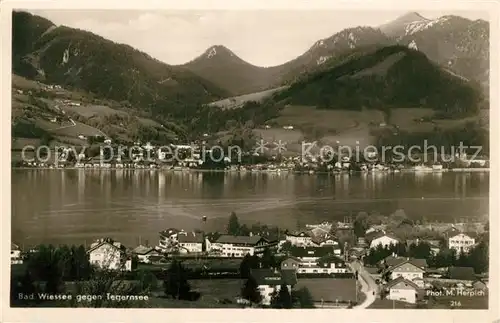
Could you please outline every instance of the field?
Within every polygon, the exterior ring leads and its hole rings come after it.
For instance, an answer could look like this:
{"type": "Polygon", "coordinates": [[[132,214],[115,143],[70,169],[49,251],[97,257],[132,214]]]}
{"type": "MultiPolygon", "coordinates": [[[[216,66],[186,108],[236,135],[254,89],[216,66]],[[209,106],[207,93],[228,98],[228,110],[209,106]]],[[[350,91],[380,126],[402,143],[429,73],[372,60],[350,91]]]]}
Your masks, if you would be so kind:
{"type": "Polygon", "coordinates": [[[378,129],[380,124],[384,122],[384,116],[383,112],[376,110],[355,111],[345,110],[324,110],[313,107],[305,106],[286,106],[281,112],[279,117],[271,121],[275,126],[270,129],[259,129],[255,131],[267,141],[270,142],[281,140],[287,143],[287,148],[296,151],[301,149],[300,142],[305,141],[310,142],[315,141],[333,146],[338,144],[343,145],[354,145],[358,144],[361,146],[368,145],[373,143],[374,138],[370,133],[370,129],[378,129]],[[283,129],[283,126],[293,126],[294,130],[289,130],[283,129]]]}
{"type": "Polygon", "coordinates": [[[107,106],[103,105],[96,105],[88,104],[90,105],[74,106],[61,106],[61,109],[67,112],[72,112],[80,114],[84,117],[89,118],[93,116],[107,116],[116,114],[127,115],[127,113],[113,109],[107,106]]]}
{"type": "Polygon", "coordinates": [[[338,302],[356,301],[356,291],[357,287],[356,280],[352,279],[319,278],[300,278],[297,283],[296,290],[304,287],[308,288],[315,302],[318,302],[322,300],[325,302],[338,302]]]}
{"type": "Polygon", "coordinates": [[[217,106],[223,109],[233,109],[241,107],[245,102],[252,101],[260,102],[264,99],[269,97],[276,92],[288,87],[284,86],[264,91],[233,97],[228,98],[210,103],[209,105],[213,106],[217,106]]]}
{"type": "Polygon", "coordinates": [[[415,309],[417,305],[399,301],[394,301],[387,299],[376,299],[374,303],[373,303],[367,308],[370,309],[415,309]]]}
{"type": "Polygon", "coordinates": [[[237,279],[216,279],[212,280],[190,280],[191,289],[202,294],[198,301],[181,301],[164,298],[159,295],[155,297],[152,297],[146,306],[151,307],[174,308],[201,308],[230,307],[236,307],[236,302],[235,298],[239,297],[241,293],[241,288],[244,281],[237,279]],[[225,300],[223,299],[230,300],[233,304],[220,304],[219,301],[225,300]]]}

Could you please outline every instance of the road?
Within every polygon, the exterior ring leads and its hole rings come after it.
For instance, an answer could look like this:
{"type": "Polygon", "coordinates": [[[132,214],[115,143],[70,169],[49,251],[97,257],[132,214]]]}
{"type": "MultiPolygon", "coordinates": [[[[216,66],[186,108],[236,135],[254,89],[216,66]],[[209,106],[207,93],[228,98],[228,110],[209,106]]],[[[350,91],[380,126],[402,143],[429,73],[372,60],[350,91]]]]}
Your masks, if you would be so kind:
{"type": "Polygon", "coordinates": [[[361,263],[357,261],[350,263],[350,267],[352,268],[353,272],[358,271],[358,279],[362,286],[362,291],[366,297],[362,304],[352,307],[355,309],[365,309],[369,306],[375,301],[376,297],[377,285],[375,281],[367,271],[366,271],[361,263]]]}

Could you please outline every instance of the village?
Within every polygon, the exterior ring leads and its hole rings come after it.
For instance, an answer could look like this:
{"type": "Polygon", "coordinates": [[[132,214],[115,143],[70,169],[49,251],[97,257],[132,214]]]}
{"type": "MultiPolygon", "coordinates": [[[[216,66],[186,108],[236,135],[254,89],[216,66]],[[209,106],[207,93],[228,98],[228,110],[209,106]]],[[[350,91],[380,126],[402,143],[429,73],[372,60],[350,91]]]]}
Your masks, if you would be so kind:
{"type": "MultiPolygon", "coordinates": [[[[133,146],[120,150],[114,146],[111,139],[104,137],[99,137],[93,141],[101,142],[104,146],[93,149],[76,149],[71,147],[59,146],[56,151],[47,150],[44,158],[18,161],[13,167],[24,168],[37,168],[60,169],[74,168],[81,169],[156,169],[170,171],[219,171],[245,173],[249,172],[260,173],[341,173],[360,172],[383,173],[415,172],[420,173],[456,171],[455,172],[489,171],[489,159],[481,156],[469,156],[463,152],[455,156],[445,155],[435,157],[430,155],[416,156],[404,161],[396,161],[386,156],[378,156],[376,151],[362,152],[355,154],[337,152],[330,156],[326,156],[320,152],[303,155],[299,153],[289,153],[285,155],[271,155],[264,152],[250,151],[243,152],[229,147],[226,151],[219,147],[209,147],[206,141],[202,140],[188,144],[170,144],[162,147],[153,145],[149,142],[143,143],[139,141],[133,143],[133,146]],[[421,160],[427,162],[417,162],[413,160],[421,160]]],[[[90,139],[83,136],[81,139],[90,139]]]]}
{"type": "MultiPolygon", "coordinates": [[[[196,290],[205,290],[201,299],[213,298],[216,303],[214,307],[248,306],[273,307],[277,293],[285,288],[294,299],[310,298],[298,307],[334,308],[488,308],[488,264],[489,226],[483,222],[414,224],[397,212],[386,221],[373,220],[362,213],[354,219],[330,223],[310,224],[301,230],[291,231],[261,225],[250,228],[239,224],[236,214],[231,214],[226,232],[187,231],[171,227],[158,233],[158,245],[142,244],[129,248],[110,238],[99,239],[86,248],[85,253],[89,263],[97,269],[115,271],[136,280],[136,273],[148,271],[158,279],[167,281],[172,274],[173,267],[185,271],[185,280],[193,283],[196,290]],[[413,234],[399,230],[406,225],[413,228],[413,234]]],[[[12,243],[11,266],[22,266],[38,248],[23,249],[12,243]]],[[[151,288],[150,296],[163,294],[151,288]]]]}

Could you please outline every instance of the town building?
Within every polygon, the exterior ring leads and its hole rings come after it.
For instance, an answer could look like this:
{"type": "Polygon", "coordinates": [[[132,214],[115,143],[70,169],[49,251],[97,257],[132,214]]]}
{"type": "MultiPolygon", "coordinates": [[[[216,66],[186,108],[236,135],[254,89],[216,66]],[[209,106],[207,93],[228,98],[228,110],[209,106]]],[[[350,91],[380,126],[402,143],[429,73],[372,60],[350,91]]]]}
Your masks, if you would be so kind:
{"type": "Polygon", "coordinates": [[[460,252],[468,253],[475,244],[475,239],[463,233],[459,233],[459,234],[452,236],[451,235],[448,239],[448,248],[454,250],[458,253],[456,254],[462,253],[460,252]]]}
{"type": "Polygon", "coordinates": [[[428,265],[426,259],[411,258],[405,257],[398,257],[394,255],[392,255],[387,257],[382,260],[382,264],[384,268],[394,267],[407,261],[409,261],[416,266],[424,269],[428,268],[428,265]]]}
{"type": "Polygon", "coordinates": [[[137,247],[132,251],[132,254],[137,256],[138,260],[138,262],[143,263],[150,263],[154,262],[163,256],[162,255],[159,251],[158,252],[155,248],[141,245],[137,247]]]}
{"type": "Polygon", "coordinates": [[[21,250],[19,246],[13,243],[11,243],[10,260],[12,265],[13,264],[22,264],[23,262],[22,258],[22,254],[21,250]]]}
{"type": "Polygon", "coordinates": [[[334,255],[334,248],[331,246],[325,246],[321,247],[293,247],[291,250],[291,255],[301,260],[302,267],[312,267],[316,266],[320,258],[331,255],[334,255]]]}
{"type": "Polygon", "coordinates": [[[335,274],[346,274],[350,272],[350,271],[346,265],[344,260],[339,257],[335,255],[330,255],[319,259],[316,264],[312,266],[308,265],[304,266],[300,265],[299,266],[297,273],[302,274],[326,274],[330,275],[335,274]]]}
{"type": "Polygon", "coordinates": [[[385,273],[389,278],[390,280],[394,280],[401,277],[416,284],[419,288],[423,288],[423,276],[426,270],[421,266],[419,261],[415,261],[412,259],[408,259],[396,265],[390,267],[386,269],[385,273]]]}
{"type": "Polygon", "coordinates": [[[181,233],[177,236],[179,252],[182,253],[199,253],[203,252],[204,238],[203,233],[188,232],[190,233],[181,233]]]}
{"type": "Polygon", "coordinates": [[[90,263],[102,269],[121,270],[125,270],[129,271],[132,270],[131,265],[131,259],[127,259],[126,254],[126,248],[120,243],[113,240],[109,238],[100,239],[93,243],[88,251],[90,263]]]}
{"type": "Polygon", "coordinates": [[[274,292],[279,292],[282,285],[286,285],[290,294],[297,281],[296,274],[294,270],[281,270],[281,271],[269,269],[252,269],[250,273],[251,277],[254,279],[258,286],[258,289],[262,297],[261,305],[270,305],[272,296],[274,292]]]}
{"type": "Polygon", "coordinates": [[[177,239],[179,232],[183,232],[182,231],[174,228],[170,228],[160,232],[159,247],[160,249],[165,251],[170,249],[174,247],[177,243],[177,239]]]}
{"type": "Polygon", "coordinates": [[[251,255],[258,255],[263,253],[266,248],[276,249],[278,242],[276,241],[271,241],[263,237],[257,235],[249,236],[243,236],[221,235],[216,241],[211,244],[210,252],[217,253],[223,257],[230,257],[241,258],[248,254],[251,255]]]}
{"type": "Polygon", "coordinates": [[[294,232],[296,233],[288,232],[286,234],[285,239],[295,246],[307,246],[311,244],[312,240],[312,235],[307,232],[302,231],[300,232],[294,232]]]}
{"type": "Polygon", "coordinates": [[[383,248],[391,246],[392,245],[396,245],[399,241],[398,239],[388,234],[384,233],[380,233],[372,238],[370,241],[370,249],[378,247],[380,244],[383,248]]]}
{"type": "Polygon", "coordinates": [[[399,277],[387,283],[385,287],[386,291],[388,291],[387,299],[406,302],[408,303],[415,304],[418,298],[419,287],[414,283],[408,280],[403,277],[399,277]]]}

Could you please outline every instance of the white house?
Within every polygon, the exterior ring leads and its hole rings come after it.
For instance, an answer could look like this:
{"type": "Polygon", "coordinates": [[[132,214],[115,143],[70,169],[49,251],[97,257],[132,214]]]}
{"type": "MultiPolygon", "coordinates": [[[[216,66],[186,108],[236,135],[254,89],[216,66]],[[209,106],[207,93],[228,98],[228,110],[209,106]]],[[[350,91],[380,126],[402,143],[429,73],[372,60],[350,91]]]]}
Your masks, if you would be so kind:
{"type": "Polygon", "coordinates": [[[375,248],[380,245],[385,248],[386,247],[390,246],[391,244],[394,245],[398,243],[400,241],[397,239],[387,234],[383,233],[383,234],[379,236],[372,239],[370,243],[370,248],[375,248]]]}
{"type": "Polygon", "coordinates": [[[291,255],[301,260],[302,266],[315,267],[320,259],[324,257],[333,255],[335,250],[332,246],[325,246],[321,247],[295,247],[291,249],[291,255]]]}
{"type": "Polygon", "coordinates": [[[11,264],[22,264],[23,262],[21,254],[21,249],[16,244],[12,243],[11,244],[11,250],[10,254],[11,264]]]}
{"type": "Polygon", "coordinates": [[[402,277],[396,279],[389,282],[385,287],[388,292],[387,299],[406,302],[408,303],[415,304],[417,300],[419,287],[414,283],[402,277]]]}
{"type": "Polygon", "coordinates": [[[269,269],[252,269],[250,273],[253,278],[258,285],[258,289],[262,297],[261,305],[270,305],[272,296],[274,292],[279,292],[282,285],[286,285],[290,294],[293,287],[297,282],[296,274],[294,270],[281,270],[281,271],[269,269]]]}
{"type": "Polygon", "coordinates": [[[223,257],[228,257],[241,258],[248,254],[250,255],[259,254],[263,253],[266,248],[271,248],[273,249],[277,247],[278,242],[270,241],[262,237],[257,235],[253,236],[243,236],[221,235],[215,242],[211,243],[210,251],[219,253],[223,257]]]}
{"type": "Polygon", "coordinates": [[[181,253],[199,253],[203,252],[203,246],[204,238],[202,233],[189,232],[191,233],[179,233],[177,236],[179,251],[181,253]]]}
{"type": "Polygon", "coordinates": [[[285,239],[295,246],[305,246],[310,245],[312,240],[312,236],[309,233],[301,231],[303,232],[291,233],[286,233],[286,235],[285,239]]]}
{"type": "Polygon", "coordinates": [[[475,239],[465,234],[461,233],[457,234],[448,238],[448,245],[449,249],[453,249],[456,250],[457,254],[461,252],[468,253],[475,243],[475,239]]]}
{"type": "Polygon", "coordinates": [[[170,228],[160,232],[159,246],[158,247],[162,250],[167,250],[171,248],[176,245],[178,241],[177,240],[178,234],[184,231],[173,228],[170,228]]]}
{"type": "Polygon", "coordinates": [[[421,288],[424,286],[419,286],[420,283],[423,284],[423,276],[425,272],[425,269],[419,266],[417,261],[416,263],[413,259],[409,259],[399,264],[388,268],[387,271],[391,280],[394,280],[400,277],[405,279],[414,283],[421,288]]]}
{"type": "Polygon", "coordinates": [[[93,243],[88,251],[90,263],[102,269],[121,270],[131,270],[131,260],[126,258],[125,247],[121,243],[113,241],[112,239],[107,238],[105,239],[100,239],[93,243]]]}
{"type": "Polygon", "coordinates": [[[344,274],[350,272],[346,265],[344,260],[334,255],[330,255],[332,256],[327,256],[318,260],[314,266],[305,265],[299,264],[297,271],[297,273],[302,274],[344,274]]]}

